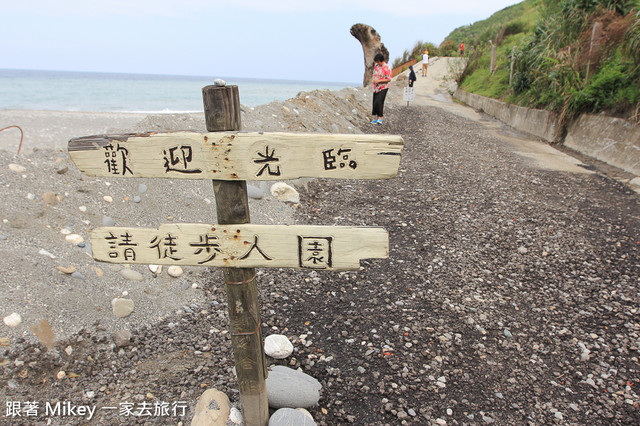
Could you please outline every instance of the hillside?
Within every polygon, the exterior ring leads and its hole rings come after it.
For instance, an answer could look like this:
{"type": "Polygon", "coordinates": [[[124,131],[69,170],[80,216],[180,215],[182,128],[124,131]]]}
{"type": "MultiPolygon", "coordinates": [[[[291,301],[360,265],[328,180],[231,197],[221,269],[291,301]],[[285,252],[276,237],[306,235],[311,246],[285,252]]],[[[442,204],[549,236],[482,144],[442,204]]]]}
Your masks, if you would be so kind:
{"type": "Polygon", "coordinates": [[[466,91],[529,107],[552,110],[567,119],[581,112],[604,113],[637,121],[640,105],[640,18],[638,1],[612,0],[527,0],[496,13],[487,19],[454,30],[440,46],[458,45],[464,40],[468,53],[468,65],[459,78],[460,87],[466,91]]]}

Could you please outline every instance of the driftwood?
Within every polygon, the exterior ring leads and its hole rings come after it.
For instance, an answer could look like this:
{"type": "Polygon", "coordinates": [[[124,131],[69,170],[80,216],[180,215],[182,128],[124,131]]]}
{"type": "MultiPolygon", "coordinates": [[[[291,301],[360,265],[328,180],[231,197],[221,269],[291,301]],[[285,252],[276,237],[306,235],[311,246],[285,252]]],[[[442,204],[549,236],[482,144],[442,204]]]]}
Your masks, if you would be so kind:
{"type": "Polygon", "coordinates": [[[357,39],[362,45],[364,56],[365,69],[363,81],[363,86],[366,87],[372,83],[372,76],[374,65],[374,58],[377,53],[382,53],[385,59],[385,63],[389,61],[389,52],[381,41],[381,36],[369,25],[359,23],[352,26],[350,30],[351,35],[357,39]]]}

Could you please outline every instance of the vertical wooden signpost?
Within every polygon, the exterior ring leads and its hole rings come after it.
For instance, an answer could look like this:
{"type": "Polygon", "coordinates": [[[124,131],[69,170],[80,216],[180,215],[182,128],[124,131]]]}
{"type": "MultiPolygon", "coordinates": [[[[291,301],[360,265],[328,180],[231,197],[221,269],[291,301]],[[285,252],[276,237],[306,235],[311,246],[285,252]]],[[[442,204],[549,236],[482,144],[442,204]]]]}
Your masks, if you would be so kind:
{"type": "MultiPolygon", "coordinates": [[[[264,353],[255,269],[251,268],[224,268],[224,276],[228,305],[231,338],[242,407],[249,409],[243,409],[245,421],[250,425],[254,424],[259,425],[268,424],[269,415],[266,388],[267,367],[264,353]]],[[[241,125],[239,94],[237,86],[206,86],[202,90],[207,132],[240,131],[241,125]]],[[[250,219],[246,180],[236,181],[213,180],[218,224],[228,225],[249,223],[250,219]]]]}
{"type": "Polygon", "coordinates": [[[315,270],[351,270],[359,268],[361,258],[388,258],[388,235],[384,229],[368,227],[289,225],[250,225],[246,180],[280,180],[310,177],[365,179],[385,179],[397,176],[403,145],[402,137],[383,135],[341,135],[281,133],[241,133],[240,105],[237,86],[206,86],[202,91],[208,134],[188,132],[88,136],[69,140],[69,155],[83,173],[93,176],[145,177],[184,179],[212,179],[216,200],[217,224],[163,224],[156,228],[101,227],[91,231],[92,254],[96,260],[114,263],[189,265],[223,267],[229,314],[232,345],[245,425],[268,425],[269,415],[265,381],[267,375],[254,267],[290,267],[315,270]]]}

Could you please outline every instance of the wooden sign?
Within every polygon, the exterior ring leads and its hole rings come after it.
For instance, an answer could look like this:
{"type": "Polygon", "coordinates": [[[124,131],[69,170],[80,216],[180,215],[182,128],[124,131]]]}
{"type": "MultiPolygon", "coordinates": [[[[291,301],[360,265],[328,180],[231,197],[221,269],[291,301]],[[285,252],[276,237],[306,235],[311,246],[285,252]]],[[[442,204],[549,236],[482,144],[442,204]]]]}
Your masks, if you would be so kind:
{"type": "Polygon", "coordinates": [[[361,259],[374,258],[388,258],[388,233],[383,228],[361,227],[287,225],[215,225],[186,223],[182,224],[163,224],[158,229],[148,228],[105,227],[93,229],[90,236],[93,254],[96,260],[113,263],[157,264],[170,265],[191,265],[244,268],[263,267],[290,267],[317,270],[350,270],[359,269],[361,259]]]}
{"type": "Polygon", "coordinates": [[[300,133],[261,133],[221,132],[209,133],[176,132],[172,133],[90,136],[69,140],[68,150],[72,160],[81,171],[90,176],[106,176],[229,180],[281,180],[311,177],[358,179],[387,179],[397,176],[404,141],[400,136],[380,135],[343,135],[300,133]]]}

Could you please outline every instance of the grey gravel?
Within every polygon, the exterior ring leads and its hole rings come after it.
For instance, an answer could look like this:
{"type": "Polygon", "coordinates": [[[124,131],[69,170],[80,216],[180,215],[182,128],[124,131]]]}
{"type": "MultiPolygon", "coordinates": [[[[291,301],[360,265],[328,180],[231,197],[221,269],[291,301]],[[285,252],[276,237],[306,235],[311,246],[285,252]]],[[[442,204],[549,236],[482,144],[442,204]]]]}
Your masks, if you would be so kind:
{"type": "MultiPolygon", "coordinates": [[[[362,270],[342,273],[285,269],[257,270],[263,334],[280,333],[290,338],[296,351],[290,359],[268,361],[302,371],[320,381],[322,392],[318,405],[309,409],[318,424],[509,424],[640,424],[638,385],[640,274],[640,202],[637,194],[595,168],[595,174],[549,170],[512,147],[514,135],[487,117],[473,122],[439,108],[389,104],[382,127],[366,125],[368,99],[356,92],[353,100],[305,93],[296,101],[243,111],[249,125],[262,124],[286,131],[305,115],[304,104],[313,102],[321,111],[331,111],[348,102],[349,114],[306,125],[311,130],[331,129],[334,123],[342,131],[401,134],[406,144],[398,178],[387,181],[340,181],[318,180],[299,185],[301,204],[295,208],[278,203],[268,196],[252,203],[252,222],[382,226],[390,233],[389,260],[363,260],[362,270]]],[[[203,388],[214,387],[226,393],[236,405],[239,401],[228,327],[227,303],[220,270],[187,269],[180,279],[152,275],[144,268],[133,268],[145,276],[141,282],[119,278],[120,266],[96,264],[81,250],[66,243],[59,231],[73,222],[72,231],[87,237],[86,229],[101,223],[104,216],[113,217],[119,225],[154,226],[164,222],[214,220],[210,182],[150,184],[142,204],[125,204],[139,183],[82,177],[61,152],[37,151],[24,156],[26,178],[5,173],[2,190],[2,255],[3,305],[9,313],[22,308],[23,326],[1,330],[11,341],[0,348],[1,378],[8,399],[82,402],[89,391],[98,407],[126,401],[187,401],[186,415],[170,420],[187,424],[203,388]],[[49,318],[57,338],[54,350],[48,351],[28,330],[42,318],[49,318]],[[123,319],[114,318],[109,301],[125,292],[135,303],[135,312],[123,319]],[[68,290],[69,278],[55,269],[73,264],[91,283],[68,290]],[[114,348],[110,333],[126,327],[132,335],[129,347],[114,348]],[[45,207],[40,195],[47,190],[61,195],[64,201],[45,207]],[[104,276],[99,278],[92,268],[100,266],[104,276]],[[63,380],[55,377],[62,369],[68,374],[63,380]],[[182,310],[194,303],[203,309],[182,310]],[[66,174],[51,173],[69,166],[66,174]],[[108,193],[114,203],[101,200],[108,193]],[[28,294],[40,296],[28,303],[28,294]]],[[[102,412],[95,424],[116,424],[126,419],[102,412]]],[[[128,419],[127,424],[166,423],[166,419],[128,419]]],[[[17,159],[3,151],[0,170],[17,159]]],[[[170,125],[197,122],[172,116],[170,125]]],[[[150,116],[147,125],[161,120],[150,116]]]]}

